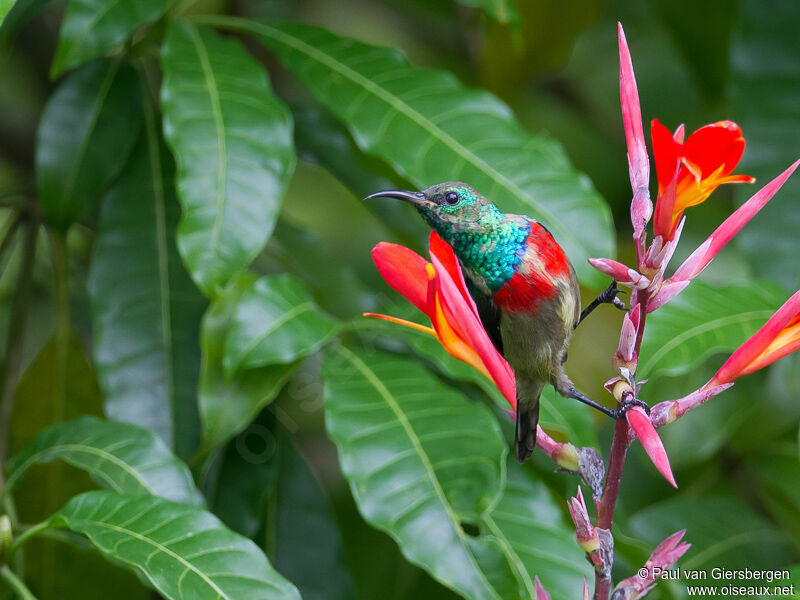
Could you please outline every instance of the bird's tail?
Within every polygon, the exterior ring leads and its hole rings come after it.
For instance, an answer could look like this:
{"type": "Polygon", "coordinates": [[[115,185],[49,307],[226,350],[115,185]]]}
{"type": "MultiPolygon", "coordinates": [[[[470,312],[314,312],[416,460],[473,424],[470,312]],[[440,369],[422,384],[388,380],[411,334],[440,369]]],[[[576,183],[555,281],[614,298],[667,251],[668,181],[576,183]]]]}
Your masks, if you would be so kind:
{"type": "Polygon", "coordinates": [[[516,459],[521,463],[530,457],[536,445],[536,432],[539,419],[539,400],[542,389],[542,385],[529,383],[525,386],[522,381],[517,380],[517,408],[516,419],[515,452],[516,459]]]}

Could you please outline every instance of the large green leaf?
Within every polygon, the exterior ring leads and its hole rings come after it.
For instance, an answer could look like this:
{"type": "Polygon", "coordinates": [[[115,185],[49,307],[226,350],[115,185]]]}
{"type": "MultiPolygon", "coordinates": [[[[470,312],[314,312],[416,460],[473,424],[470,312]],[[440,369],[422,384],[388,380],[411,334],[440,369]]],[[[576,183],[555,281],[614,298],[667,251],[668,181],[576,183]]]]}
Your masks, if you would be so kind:
{"type": "Polygon", "coordinates": [[[0,27],[4,21],[6,16],[11,10],[15,4],[16,0],[0,0],[0,27]]]}
{"type": "MultiPolygon", "coordinates": [[[[635,514],[630,520],[630,533],[648,543],[648,552],[669,535],[682,529],[686,529],[685,540],[693,546],[680,561],[681,569],[699,569],[709,571],[715,567],[734,569],[774,569],[785,568],[788,557],[788,536],[744,504],[727,496],[716,496],[704,498],[679,497],[653,505],[635,514]]],[[[729,585],[735,583],[730,580],[709,578],[703,585],[729,585]]]]}
{"type": "Polygon", "coordinates": [[[171,599],[221,599],[262,598],[266,600],[300,600],[300,595],[292,585],[273,569],[260,549],[251,541],[229,530],[213,515],[199,508],[172,502],[156,497],[127,496],[105,491],[94,491],[77,496],[50,519],[53,527],[64,527],[86,535],[97,548],[110,559],[127,564],[143,575],[164,597],[171,599]]]}
{"type": "Polygon", "coordinates": [[[715,353],[733,351],[760,327],[761,327],[787,297],[777,285],[762,281],[751,281],[715,287],[700,281],[695,281],[676,298],[648,317],[646,333],[642,347],[639,372],[643,377],[653,377],[660,374],[675,375],[684,374],[715,353]]]}
{"type": "Polygon", "coordinates": [[[97,57],[122,43],[140,27],[148,25],[162,16],[168,4],[168,0],[68,0],[61,28],[59,44],[56,50],[51,69],[51,75],[56,76],[65,70],[97,57]]]}
{"type": "Polygon", "coordinates": [[[255,282],[242,296],[237,304],[234,316],[226,336],[223,361],[226,372],[230,378],[237,371],[274,364],[283,364],[293,362],[318,350],[334,333],[337,327],[337,322],[317,307],[306,287],[297,279],[289,275],[266,276],[255,282]]]}
{"type": "MultiPolygon", "coordinates": [[[[368,327],[375,330],[384,343],[389,336],[403,340],[415,353],[428,360],[450,378],[470,382],[478,386],[502,409],[509,409],[508,404],[493,382],[472,367],[448,354],[437,340],[432,336],[420,331],[377,320],[370,320],[363,323],[359,329],[365,333],[361,327],[368,327]]],[[[595,446],[597,442],[596,431],[591,410],[578,402],[559,396],[552,387],[548,386],[543,392],[541,398],[540,425],[552,435],[559,439],[569,441],[578,446],[595,446]]],[[[388,314],[420,323],[425,320],[417,310],[407,305],[393,305],[387,310],[388,314]]]]}
{"type": "Polygon", "coordinates": [[[153,494],[172,500],[189,504],[203,504],[203,498],[195,487],[190,473],[186,465],[176,458],[158,437],[150,431],[127,423],[104,421],[95,417],[85,416],[75,420],[54,425],[44,430],[19,454],[8,464],[7,489],[11,488],[30,466],[59,459],[89,472],[101,485],[117,492],[131,494],[153,494]]]}
{"type": "Polygon", "coordinates": [[[398,50],[374,47],[310,26],[297,23],[258,23],[210,16],[205,22],[255,32],[334,114],[347,124],[360,147],[387,160],[397,171],[421,188],[446,180],[467,180],[506,211],[529,214],[545,222],[565,249],[585,283],[600,284],[602,276],[586,264],[586,257],[613,255],[614,243],[609,210],[586,177],[573,170],[559,144],[544,136],[532,136],[520,127],[508,107],[486,92],[464,88],[449,72],[413,68],[398,50]]]}
{"type": "MultiPolygon", "coordinates": [[[[49,341],[24,373],[16,390],[11,425],[11,452],[21,453],[47,427],[88,414],[100,415],[102,411],[102,395],[93,372],[87,361],[80,340],[71,334],[65,349],[56,337],[49,341]]],[[[80,598],[88,600],[106,600],[113,595],[120,600],[144,600],[146,593],[130,573],[106,562],[94,554],[58,540],[43,537],[33,539],[25,545],[25,573],[27,580],[35,582],[35,590],[39,598],[80,598]]],[[[32,469],[14,485],[12,492],[20,523],[35,523],[47,519],[74,495],[97,487],[88,475],[60,461],[32,469]]]]}
{"type": "Polygon", "coordinates": [[[502,23],[517,22],[519,17],[515,5],[514,0],[457,0],[462,4],[484,9],[490,16],[502,23]]]}
{"type": "Polygon", "coordinates": [[[539,576],[545,589],[557,598],[579,598],[584,578],[591,579],[593,572],[591,566],[586,562],[584,553],[574,541],[574,527],[566,522],[563,511],[558,507],[544,484],[534,480],[529,472],[513,460],[509,460],[506,487],[501,501],[482,517],[489,533],[497,538],[523,584],[526,598],[535,599],[534,577],[539,576]]]}
{"type": "Polygon", "coordinates": [[[137,138],[141,123],[139,116],[140,100],[137,77],[132,68],[117,58],[113,60],[97,60],[69,75],[51,96],[45,108],[38,128],[35,159],[39,198],[45,220],[54,227],[64,230],[84,215],[123,166],[137,138]]]}
{"type": "Polygon", "coordinates": [[[236,39],[223,39],[214,33],[180,21],[171,23],[162,52],[163,81],[161,92],[165,135],[176,157],[178,168],[178,190],[183,212],[178,231],[178,247],[195,281],[209,295],[248,265],[263,247],[271,233],[280,208],[281,199],[295,163],[291,137],[292,127],[289,111],[273,94],[263,66],[250,56],[236,39]]]}
{"type": "Polygon", "coordinates": [[[196,394],[200,357],[198,341],[200,319],[205,302],[183,268],[175,248],[174,235],[180,209],[175,198],[171,157],[159,139],[158,126],[149,101],[145,100],[143,133],[120,177],[106,195],[101,208],[88,286],[93,318],[95,360],[104,392],[106,413],[113,419],[128,421],[154,430],[181,456],[188,457],[200,440],[200,423],[196,403],[196,394]]]}
{"type": "Polygon", "coordinates": [[[327,352],[324,368],[327,431],[337,445],[341,464],[361,513],[371,524],[393,535],[410,561],[425,568],[438,580],[469,599],[498,599],[517,596],[518,585],[496,539],[482,532],[478,536],[467,535],[484,513],[495,505],[502,490],[503,466],[507,450],[496,422],[486,407],[470,402],[440,382],[415,361],[379,353],[357,353],[342,347],[327,352]]]}
{"type": "Polygon", "coordinates": [[[344,563],[342,537],[327,498],[308,463],[292,443],[275,410],[266,409],[255,422],[230,442],[212,470],[213,485],[208,495],[213,499],[213,510],[229,527],[253,539],[262,540],[268,556],[277,569],[297,586],[305,600],[351,600],[354,596],[352,576],[344,563]]]}
{"type": "Polygon", "coordinates": [[[244,370],[231,377],[226,376],[223,365],[225,339],[233,323],[240,300],[255,284],[255,276],[244,274],[235,278],[210,306],[203,319],[201,341],[203,355],[202,359],[198,401],[203,428],[203,453],[223,444],[255,418],[262,408],[274,399],[297,365],[297,362],[273,364],[253,369],[244,370]]]}
{"type": "MultiPolygon", "coordinates": [[[[770,3],[768,11],[759,0],[742,0],[738,3],[739,21],[734,31],[732,46],[731,95],[732,117],[740,123],[747,141],[747,148],[739,171],[755,176],[759,180],[756,186],[765,184],[780,173],[800,156],[796,135],[800,128],[800,113],[789,99],[795,96],[800,75],[800,46],[797,42],[796,24],[800,18],[800,4],[792,0],[777,0],[770,3]]],[[[800,270],[792,268],[800,251],[797,232],[800,227],[800,205],[795,200],[800,193],[800,177],[796,174],[783,185],[783,189],[737,237],[737,242],[756,272],[765,277],[779,281],[790,290],[796,290],[800,284],[800,270]]],[[[743,200],[756,191],[754,186],[736,186],[737,197],[743,200]]]]}
{"type": "Polygon", "coordinates": [[[0,0],[0,49],[5,51],[23,26],[40,11],[41,11],[48,2],[48,0],[0,0]]]}

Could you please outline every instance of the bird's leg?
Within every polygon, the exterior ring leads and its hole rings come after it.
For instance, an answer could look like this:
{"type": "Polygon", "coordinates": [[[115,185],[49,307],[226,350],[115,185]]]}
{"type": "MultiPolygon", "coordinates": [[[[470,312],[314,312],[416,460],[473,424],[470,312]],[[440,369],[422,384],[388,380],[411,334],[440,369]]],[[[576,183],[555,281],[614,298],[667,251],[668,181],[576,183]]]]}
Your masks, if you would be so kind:
{"type": "Polygon", "coordinates": [[[633,406],[639,406],[644,409],[647,414],[650,415],[650,409],[648,405],[642,401],[635,398],[632,392],[628,391],[623,394],[621,402],[617,409],[611,409],[589,398],[580,392],[571,385],[563,389],[556,389],[563,395],[575,399],[596,409],[616,420],[622,418],[633,406]]]}
{"type": "Polygon", "coordinates": [[[627,311],[627,307],[625,305],[617,296],[622,290],[618,289],[616,280],[612,280],[612,281],[608,288],[605,290],[582,311],[578,322],[576,326],[582,322],[591,312],[601,304],[607,303],[611,303],[620,310],[627,311]]]}

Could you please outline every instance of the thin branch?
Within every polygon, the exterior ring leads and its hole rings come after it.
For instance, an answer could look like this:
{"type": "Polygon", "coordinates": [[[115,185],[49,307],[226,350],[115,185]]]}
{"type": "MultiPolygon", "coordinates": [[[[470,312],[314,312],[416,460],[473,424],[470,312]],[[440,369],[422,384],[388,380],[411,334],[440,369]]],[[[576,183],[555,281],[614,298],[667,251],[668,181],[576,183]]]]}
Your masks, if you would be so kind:
{"type": "Polygon", "coordinates": [[[36,596],[31,592],[20,578],[7,566],[2,566],[0,569],[0,579],[4,580],[17,595],[22,600],[37,600],[36,596]]]}

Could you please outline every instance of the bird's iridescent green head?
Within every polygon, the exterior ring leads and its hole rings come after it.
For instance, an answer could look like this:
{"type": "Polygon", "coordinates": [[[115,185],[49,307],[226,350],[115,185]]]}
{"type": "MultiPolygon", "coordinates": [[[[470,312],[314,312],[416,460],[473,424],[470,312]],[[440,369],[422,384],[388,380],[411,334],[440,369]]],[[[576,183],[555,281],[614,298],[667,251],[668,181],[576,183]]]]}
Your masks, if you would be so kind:
{"type": "Polygon", "coordinates": [[[367,198],[388,197],[400,199],[413,204],[421,215],[433,229],[448,241],[452,241],[452,237],[468,231],[477,231],[490,229],[502,220],[504,215],[493,203],[484,197],[470,185],[462,182],[447,182],[432,186],[421,192],[412,192],[400,190],[390,190],[373,194],[367,198]]]}
{"type": "Polygon", "coordinates": [[[482,282],[489,290],[496,290],[511,278],[525,250],[525,241],[531,226],[526,219],[515,216],[508,217],[470,185],[462,182],[447,182],[432,186],[421,192],[394,190],[380,192],[370,195],[367,199],[383,197],[396,198],[413,204],[424,219],[453,249],[470,276],[482,282]]]}

